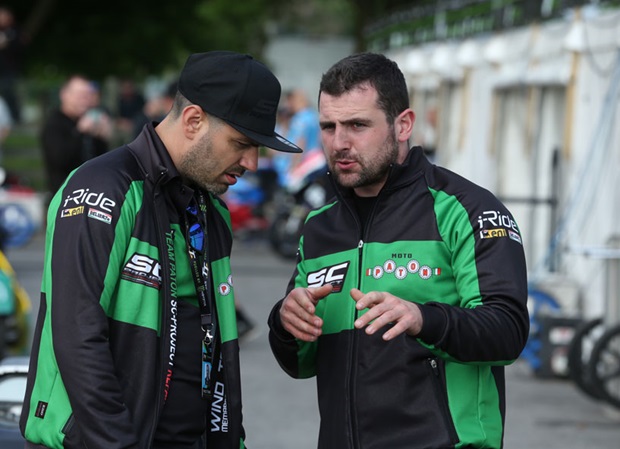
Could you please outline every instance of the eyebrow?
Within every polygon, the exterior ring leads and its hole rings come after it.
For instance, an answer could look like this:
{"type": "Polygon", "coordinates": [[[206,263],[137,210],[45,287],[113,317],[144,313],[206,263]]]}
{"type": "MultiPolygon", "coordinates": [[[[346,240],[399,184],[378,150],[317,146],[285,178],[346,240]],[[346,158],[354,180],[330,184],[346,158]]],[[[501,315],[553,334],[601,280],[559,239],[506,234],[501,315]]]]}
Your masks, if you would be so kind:
{"type": "Polygon", "coordinates": [[[352,125],[357,123],[368,124],[372,122],[372,120],[371,119],[363,118],[357,118],[353,117],[355,118],[351,118],[344,120],[324,120],[319,122],[320,126],[332,125],[336,123],[337,122],[343,125],[352,125]]]}

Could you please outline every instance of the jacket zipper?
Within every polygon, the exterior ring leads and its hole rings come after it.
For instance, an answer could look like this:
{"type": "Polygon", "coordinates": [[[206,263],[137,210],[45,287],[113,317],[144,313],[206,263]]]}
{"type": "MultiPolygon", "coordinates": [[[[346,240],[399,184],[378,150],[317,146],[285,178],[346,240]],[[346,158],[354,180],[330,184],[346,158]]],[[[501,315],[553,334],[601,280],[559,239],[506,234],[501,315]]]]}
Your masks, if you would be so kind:
{"type": "MultiPolygon", "coordinates": [[[[357,225],[359,233],[362,237],[358,243],[358,271],[357,288],[361,288],[361,282],[363,274],[362,260],[363,260],[364,239],[369,233],[370,226],[373,220],[378,202],[385,188],[385,184],[378,194],[364,229],[354,208],[343,197],[331,173],[332,172],[328,172],[328,177],[335,188],[336,195],[349,211],[357,225]]],[[[354,362],[358,343],[357,331],[353,327],[352,334],[352,340],[349,358],[349,373],[348,371],[350,405],[349,410],[351,430],[351,448],[360,448],[357,426],[355,407],[356,407],[355,392],[356,366],[354,362]]],[[[358,318],[359,312],[355,307],[353,319],[354,321],[358,318]]],[[[394,167],[390,166],[388,177],[389,178],[394,167]]]]}
{"type": "Polygon", "coordinates": [[[446,398],[446,388],[443,382],[442,382],[440,369],[436,358],[430,358],[427,360],[433,374],[432,383],[435,390],[435,395],[438,399],[441,414],[444,421],[444,424],[449,436],[451,442],[456,444],[459,440],[458,435],[454,426],[448,404],[446,398]]]}
{"type": "MultiPolygon", "coordinates": [[[[349,402],[349,420],[351,428],[351,447],[356,448],[360,447],[357,429],[357,422],[355,410],[355,381],[357,372],[357,368],[355,363],[358,341],[357,332],[354,327],[352,331],[353,336],[351,344],[351,350],[349,356],[349,371],[348,375],[349,381],[349,396],[351,399],[349,402]]],[[[383,189],[379,193],[370,213],[366,224],[366,228],[363,227],[355,210],[343,197],[338,188],[336,188],[336,195],[349,211],[357,225],[359,233],[362,237],[357,244],[358,256],[358,265],[357,286],[358,290],[362,285],[362,281],[363,271],[362,264],[364,249],[364,238],[368,235],[375,213],[376,208],[383,189]]],[[[353,321],[355,322],[359,315],[359,311],[354,308],[353,321]]],[[[330,180],[335,184],[330,172],[328,173],[330,180]]]]}
{"type": "MultiPolygon", "coordinates": [[[[357,369],[354,362],[357,351],[358,342],[357,331],[353,329],[352,334],[351,353],[349,359],[349,380],[350,410],[351,440],[351,447],[356,448],[360,447],[357,429],[358,429],[356,412],[355,383],[357,369]]],[[[364,241],[361,238],[358,243],[358,265],[361,267],[363,252],[364,241]]],[[[354,314],[353,318],[354,322],[358,318],[359,314],[358,310],[354,307],[354,314]]],[[[361,288],[361,276],[358,276],[357,288],[361,288]]]]}
{"type": "MultiPolygon", "coordinates": [[[[354,328],[352,332],[352,339],[350,359],[349,381],[349,394],[351,398],[350,404],[352,449],[360,447],[359,441],[356,411],[355,384],[356,386],[357,367],[355,362],[358,349],[358,332],[354,328]]],[[[346,203],[356,222],[362,238],[358,242],[358,268],[357,289],[361,288],[361,281],[364,274],[362,265],[365,240],[369,233],[370,226],[373,220],[378,201],[381,195],[382,189],[377,198],[369,215],[365,229],[361,224],[358,216],[351,206],[346,203]]],[[[355,307],[353,319],[355,321],[359,316],[359,312],[355,307]]]]}
{"type": "MultiPolygon", "coordinates": [[[[162,243],[162,236],[164,233],[160,219],[162,215],[156,214],[157,239],[162,260],[162,285],[164,292],[163,300],[167,303],[162,309],[163,311],[160,341],[164,343],[168,330],[168,302],[171,297],[171,293],[169,289],[169,267],[170,261],[168,255],[166,243],[164,238],[162,243]]],[[[153,423],[150,430],[149,440],[149,448],[153,443],[154,437],[163,403],[163,393],[165,386],[166,373],[165,368],[166,353],[167,349],[166,345],[162,344],[160,350],[161,363],[159,375],[157,382],[156,408],[153,417],[153,423]]],[[[161,171],[154,188],[153,195],[153,205],[157,211],[158,199],[161,195],[160,190],[160,184],[168,170],[161,171]]]]}

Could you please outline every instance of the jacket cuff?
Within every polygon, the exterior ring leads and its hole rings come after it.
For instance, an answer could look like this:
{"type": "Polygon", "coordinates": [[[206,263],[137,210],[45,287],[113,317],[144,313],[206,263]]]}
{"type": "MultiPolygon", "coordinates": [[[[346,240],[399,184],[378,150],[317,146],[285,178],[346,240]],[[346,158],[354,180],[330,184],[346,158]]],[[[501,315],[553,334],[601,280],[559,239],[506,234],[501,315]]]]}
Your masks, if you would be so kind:
{"type": "Polygon", "coordinates": [[[272,335],[277,339],[283,342],[290,342],[295,341],[295,337],[283,328],[280,318],[280,309],[283,302],[283,298],[274,306],[272,310],[268,319],[268,324],[270,328],[272,335]]]}
{"type": "Polygon", "coordinates": [[[422,315],[423,322],[421,330],[416,337],[428,344],[435,345],[441,341],[445,333],[447,322],[447,318],[441,306],[436,303],[428,303],[424,304],[417,304],[422,315]]]}

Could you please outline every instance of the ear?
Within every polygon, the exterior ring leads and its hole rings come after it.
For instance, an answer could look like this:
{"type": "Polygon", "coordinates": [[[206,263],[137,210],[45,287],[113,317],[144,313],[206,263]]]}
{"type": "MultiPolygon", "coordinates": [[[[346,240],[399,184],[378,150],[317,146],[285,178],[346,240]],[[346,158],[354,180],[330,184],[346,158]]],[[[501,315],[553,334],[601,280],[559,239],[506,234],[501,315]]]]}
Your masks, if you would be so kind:
{"type": "Polygon", "coordinates": [[[206,121],[206,117],[201,108],[196,105],[190,105],[183,109],[181,118],[183,130],[187,139],[194,139],[198,135],[203,127],[207,126],[206,121]]]}
{"type": "Polygon", "coordinates": [[[413,126],[415,122],[415,113],[409,108],[408,108],[395,118],[395,131],[396,137],[398,142],[407,142],[412,134],[413,130],[413,126]]]}

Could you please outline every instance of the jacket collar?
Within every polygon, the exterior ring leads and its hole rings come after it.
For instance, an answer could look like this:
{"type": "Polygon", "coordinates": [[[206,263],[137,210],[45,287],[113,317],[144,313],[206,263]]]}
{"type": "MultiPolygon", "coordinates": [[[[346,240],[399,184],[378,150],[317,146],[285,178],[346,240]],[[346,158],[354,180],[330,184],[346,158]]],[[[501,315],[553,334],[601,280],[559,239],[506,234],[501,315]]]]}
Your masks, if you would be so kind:
{"type": "Polygon", "coordinates": [[[392,164],[389,175],[383,190],[395,190],[410,184],[423,175],[430,163],[424,154],[422,148],[418,146],[414,146],[409,151],[404,162],[401,164],[392,164]]]}
{"type": "Polygon", "coordinates": [[[133,142],[128,145],[142,167],[145,173],[147,181],[162,188],[166,189],[179,211],[184,211],[190,201],[193,194],[193,189],[188,186],[184,185],[182,179],[165,146],[155,131],[156,122],[152,122],[147,124],[133,142]]]}
{"type": "Polygon", "coordinates": [[[151,122],[144,126],[143,130],[129,146],[136,155],[139,161],[146,173],[147,177],[151,182],[165,184],[176,178],[180,178],[180,175],[163,143],[154,129],[157,123],[151,122]]]}

